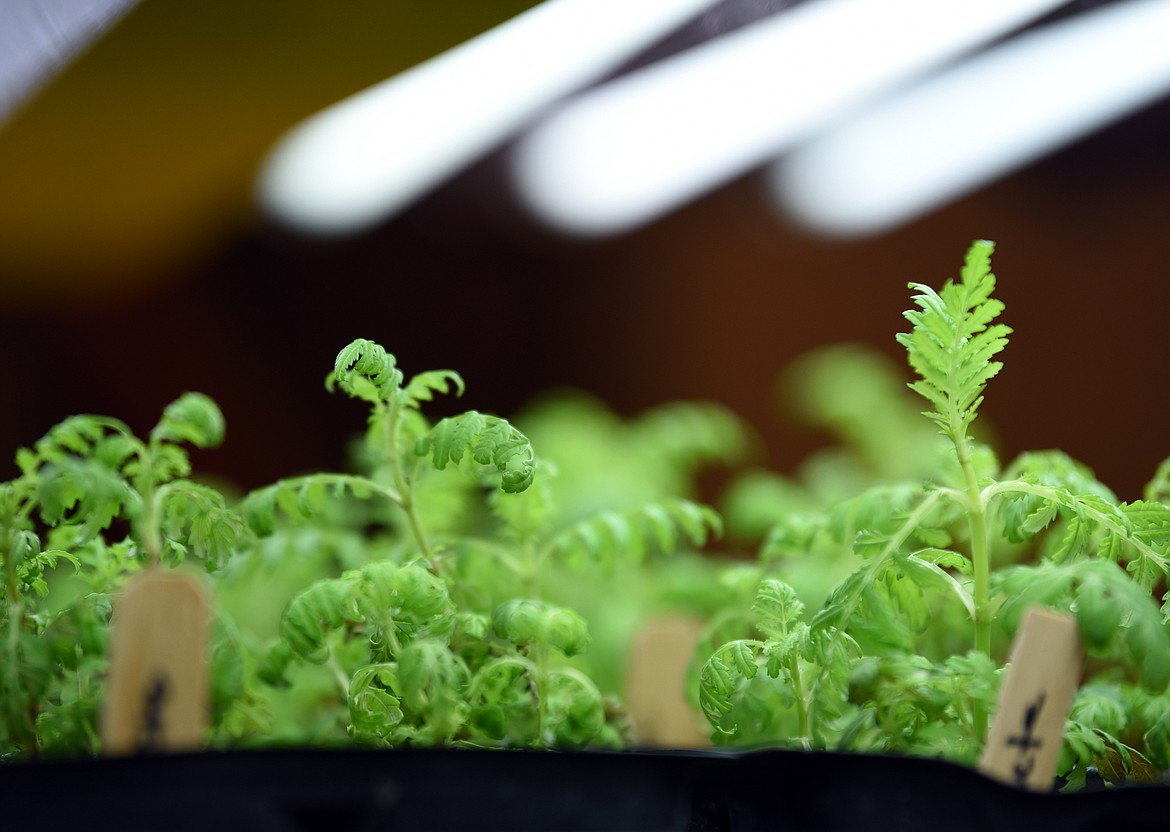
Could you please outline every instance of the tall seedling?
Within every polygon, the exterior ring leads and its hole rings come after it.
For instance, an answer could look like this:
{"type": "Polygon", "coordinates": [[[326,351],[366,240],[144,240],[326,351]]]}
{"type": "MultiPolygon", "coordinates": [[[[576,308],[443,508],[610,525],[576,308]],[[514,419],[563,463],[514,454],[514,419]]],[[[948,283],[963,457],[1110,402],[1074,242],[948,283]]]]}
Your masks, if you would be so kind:
{"type": "Polygon", "coordinates": [[[883,483],[821,513],[789,516],[774,529],[765,550],[793,555],[849,546],[862,564],[833,590],[808,622],[795,591],[776,576],[762,581],[753,610],[742,618],[763,637],[727,641],[704,663],[699,701],[720,742],[782,742],[806,746],[909,751],[974,762],[984,741],[999,677],[995,630],[1014,631],[1025,608],[1034,603],[1074,613],[1091,654],[1129,668],[1128,677],[1108,668],[1085,686],[1074,705],[1066,736],[1064,767],[1074,778],[1091,764],[1124,774],[1170,763],[1170,639],[1153,594],[1165,577],[1170,549],[1170,509],[1163,503],[1165,462],[1143,500],[1122,503],[1084,467],[1058,452],[1028,453],[1002,470],[991,451],[970,433],[988,382],[998,374],[1010,329],[996,321],[1002,311],[990,265],[993,244],[978,240],[969,250],[959,279],[937,291],[913,282],[915,308],[905,313],[912,330],[897,336],[919,378],[909,386],[931,405],[925,414],[949,442],[951,452],[930,481],[883,483]],[[1035,564],[992,567],[1015,557],[1025,543],[1037,551],[1035,564]]]}

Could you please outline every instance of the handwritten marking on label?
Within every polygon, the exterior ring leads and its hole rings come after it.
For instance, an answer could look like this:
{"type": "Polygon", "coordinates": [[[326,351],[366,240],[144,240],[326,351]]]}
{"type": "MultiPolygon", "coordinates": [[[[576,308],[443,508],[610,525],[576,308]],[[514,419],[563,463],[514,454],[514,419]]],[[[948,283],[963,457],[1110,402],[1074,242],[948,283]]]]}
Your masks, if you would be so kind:
{"type": "Polygon", "coordinates": [[[1043,741],[1035,736],[1036,723],[1048,694],[1041,692],[1034,702],[1025,709],[1023,720],[1023,729],[1021,734],[1007,737],[1006,745],[1018,747],[1018,755],[1013,766],[1013,773],[1016,786],[1026,787],[1028,779],[1035,767],[1036,758],[1035,751],[1043,746],[1043,741]]]}
{"type": "Polygon", "coordinates": [[[986,742],[980,768],[985,774],[1014,786],[1040,791],[1051,790],[1063,738],[1064,726],[1072,699],[1079,684],[1083,657],[1079,631],[1072,617],[1034,608],[1026,614],[1012,647],[995,717],[986,742]]]}
{"type": "Polygon", "coordinates": [[[162,710],[164,702],[168,696],[168,677],[160,673],[155,678],[154,682],[147,688],[143,710],[143,723],[138,748],[142,752],[155,752],[163,749],[164,727],[162,710]]]}

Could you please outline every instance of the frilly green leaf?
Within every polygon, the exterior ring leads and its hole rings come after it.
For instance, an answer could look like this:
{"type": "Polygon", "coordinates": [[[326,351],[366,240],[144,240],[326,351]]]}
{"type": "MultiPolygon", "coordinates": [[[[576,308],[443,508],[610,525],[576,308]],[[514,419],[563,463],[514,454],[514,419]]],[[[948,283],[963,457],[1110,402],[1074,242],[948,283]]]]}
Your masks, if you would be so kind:
{"type": "Polygon", "coordinates": [[[796,592],[790,585],[775,579],[766,579],[761,582],[751,610],[758,616],[757,628],[771,639],[781,639],[787,636],[793,625],[801,620],[804,612],[804,605],[798,598],[796,592]]]}
{"type": "Polygon", "coordinates": [[[318,664],[326,661],[330,654],[326,633],[343,627],[347,621],[357,621],[360,617],[356,604],[355,582],[351,576],[320,581],[294,597],[285,609],[280,625],[280,635],[294,653],[304,660],[318,664]]]}
{"type": "Polygon", "coordinates": [[[921,378],[909,386],[933,404],[934,411],[927,414],[953,442],[966,444],[967,428],[975,418],[986,383],[1000,371],[1002,363],[991,359],[1006,346],[1010,327],[990,323],[1003,311],[1003,303],[990,297],[995,287],[995,276],[991,271],[990,260],[995,244],[981,239],[969,248],[958,283],[948,280],[939,293],[924,284],[913,283],[909,286],[915,290],[914,302],[918,309],[904,313],[913,327],[911,332],[898,335],[896,340],[907,349],[910,364],[921,378]]]}
{"type": "Polygon", "coordinates": [[[454,389],[456,396],[462,396],[465,389],[464,381],[459,374],[451,370],[437,370],[420,373],[411,378],[405,389],[410,402],[413,407],[418,407],[420,402],[433,400],[435,393],[446,395],[454,389]]]}
{"type": "Polygon", "coordinates": [[[274,532],[279,518],[283,516],[295,522],[303,522],[322,513],[330,500],[339,498],[347,493],[358,499],[366,500],[377,494],[396,504],[400,504],[401,498],[397,492],[365,477],[355,475],[322,473],[280,480],[273,484],[249,493],[243,502],[241,512],[254,533],[260,536],[266,536],[274,532]]]}
{"type": "Polygon", "coordinates": [[[397,677],[402,705],[421,717],[436,739],[440,740],[453,734],[465,723],[470,714],[470,707],[463,698],[470,679],[470,673],[464,662],[438,639],[427,638],[415,641],[403,649],[397,663],[397,677]]]}
{"type": "Polygon", "coordinates": [[[225,435],[225,420],[217,404],[209,397],[200,393],[188,392],[167,406],[160,421],[151,432],[151,442],[189,443],[200,448],[215,447],[222,443],[225,435]]]}
{"type": "Polygon", "coordinates": [[[606,512],[575,524],[558,533],[549,544],[549,551],[555,557],[572,561],[596,563],[608,566],[618,562],[639,562],[652,551],[670,555],[685,546],[703,547],[710,538],[722,534],[722,519],[714,509],[688,500],[677,499],[651,503],[627,512],[606,512]]]}
{"type": "Polygon", "coordinates": [[[441,471],[449,464],[459,464],[464,457],[469,455],[477,464],[493,466],[501,477],[501,490],[510,493],[522,492],[531,485],[535,470],[534,453],[529,440],[505,419],[472,411],[443,419],[416,443],[415,452],[418,456],[430,456],[435,467],[441,471]]]}
{"type": "Polygon", "coordinates": [[[400,700],[393,692],[397,687],[396,667],[391,664],[380,663],[360,666],[351,677],[347,699],[350,719],[348,733],[359,744],[386,745],[393,729],[401,723],[404,717],[400,700]]]}
{"type": "Polygon", "coordinates": [[[244,518],[228,507],[224,497],[216,490],[190,481],[180,480],[167,484],[163,493],[161,509],[161,529],[164,536],[164,553],[171,551],[177,553],[180,545],[184,554],[193,556],[211,570],[219,569],[234,554],[242,549],[251,539],[244,518]]]}
{"type": "Polygon", "coordinates": [[[330,387],[335,384],[349,396],[370,402],[389,401],[401,387],[404,374],[397,368],[395,357],[374,341],[366,339],[356,339],[341,350],[335,358],[333,373],[326,385],[330,387]]]}
{"type": "Polygon", "coordinates": [[[590,640],[586,621],[573,610],[533,599],[516,599],[499,605],[492,614],[492,626],[498,636],[517,646],[552,646],[568,657],[586,650],[590,640]]]}

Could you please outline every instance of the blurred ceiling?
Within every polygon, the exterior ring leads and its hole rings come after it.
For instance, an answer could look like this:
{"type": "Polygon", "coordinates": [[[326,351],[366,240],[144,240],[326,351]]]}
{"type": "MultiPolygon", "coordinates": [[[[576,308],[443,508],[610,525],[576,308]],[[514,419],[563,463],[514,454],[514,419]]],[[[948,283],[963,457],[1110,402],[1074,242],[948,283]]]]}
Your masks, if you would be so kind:
{"type": "Polygon", "coordinates": [[[362,425],[360,410],[323,393],[320,382],[337,349],[354,337],[372,337],[396,352],[408,372],[450,365],[469,380],[465,406],[510,413],[541,388],[585,386],[627,413],[672,398],[715,398],[731,406],[761,429],[775,467],[790,469],[823,438],[779,417],[774,382],[783,365],[811,347],[843,340],[868,342],[901,362],[892,334],[902,329],[907,280],[939,281],[954,274],[971,238],[994,238],[1006,320],[1017,330],[983,412],[998,426],[1004,452],[1062,446],[1130,499],[1170,448],[1165,440],[1170,272],[1162,239],[1170,217],[1170,106],[1160,104],[901,229],[851,243],[817,238],[779,222],[754,177],[747,177],[627,237],[586,244],[537,230],[509,204],[493,154],[384,227],[351,240],[311,241],[271,228],[254,210],[252,183],[265,152],[298,120],[535,5],[525,0],[357,0],[328,4],[306,0],[144,2],[0,128],[0,367],[6,390],[0,414],[0,452],[31,441],[70,411],[106,412],[147,430],[165,403],[185,389],[202,389],[218,399],[228,415],[229,448],[204,456],[206,468],[253,485],[306,468],[342,465],[345,439],[362,425]]]}
{"type": "Polygon", "coordinates": [[[533,0],[353,0],[332,4],[295,0],[242,3],[218,0],[189,3],[148,2],[141,3],[0,129],[0,285],[5,294],[110,292],[117,285],[157,280],[207,256],[251,221],[253,177],[264,155],[284,131],[313,112],[458,43],[534,5],[533,0]]]}

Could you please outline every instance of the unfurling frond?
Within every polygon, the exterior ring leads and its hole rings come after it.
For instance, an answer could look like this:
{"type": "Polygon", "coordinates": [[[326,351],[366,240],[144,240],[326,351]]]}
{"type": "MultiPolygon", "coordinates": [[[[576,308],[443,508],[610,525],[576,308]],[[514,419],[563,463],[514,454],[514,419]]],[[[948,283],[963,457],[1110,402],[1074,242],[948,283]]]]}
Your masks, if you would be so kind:
{"type": "Polygon", "coordinates": [[[441,420],[416,443],[415,452],[418,456],[430,456],[435,467],[441,471],[449,464],[457,464],[468,454],[478,464],[495,468],[501,476],[501,490],[511,493],[524,491],[532,482],[535,469],[534,453],[529,440],[505,419],[472,411],[441,420]]]}
{"type": "Polygon", "coordinates": [[[721,727],[724,720],[735,709],[734,701],[738,690],[758,673],[756,658],[763,646],[763,642],[748,640],[737,640],[723,645],[707,660],[700,674],[699,700],[701,709],[714,729],[723,733],[734,734],[738,726],[721,727]]]}
{"type": "Polygon", "coordinates": [[[516,646],[538,645],[554,647],[566,656],[573,656],[585,650],[590,641],[587,625],[584,619],[573,610],[533,599],[517,599],[500,604],[493,613],[492,626],[497,635],[516,646]]]}
{"type": "Polygon", "coordinates": [[[370,402],[388,401],[402,385],[403,375],[396,365],[395,357],[378,344],[368,339],[356,339],[340,351],[336,357],[333,372],[327,381],[327,386],[331,387],[335,383],[349,396],[370,402]]]}
{"type": "Polygon", "coordinates": [[[396,667],[392,664],[380,663],[362,666],[355,671],[351,679],[347,698],[350,718],[349,735],[359,744],[387,745],[392,731],[404,718],[400,699],[392,692],[397,688],[396,667]]]}
{"type": "Polygon", "coordinates": [[[328,631],[340,628],[348,621],[355,621],[359,619],[356,603],[356,583],[351,576],[319,581],[292,599],[285,610],[280,623],[280,636],[296,655],[310,662],[322,663],[328,659],[330,651],[326,639],[328,631]]]}

